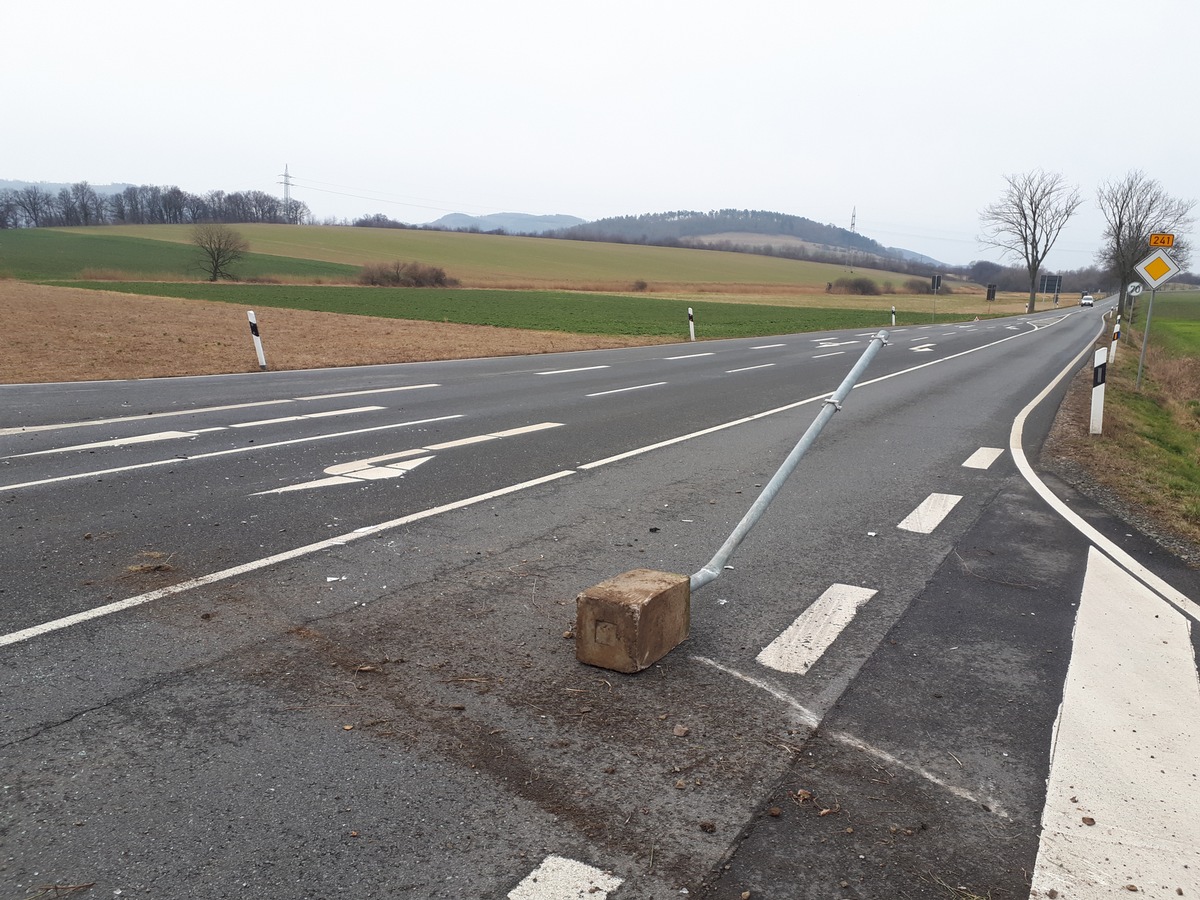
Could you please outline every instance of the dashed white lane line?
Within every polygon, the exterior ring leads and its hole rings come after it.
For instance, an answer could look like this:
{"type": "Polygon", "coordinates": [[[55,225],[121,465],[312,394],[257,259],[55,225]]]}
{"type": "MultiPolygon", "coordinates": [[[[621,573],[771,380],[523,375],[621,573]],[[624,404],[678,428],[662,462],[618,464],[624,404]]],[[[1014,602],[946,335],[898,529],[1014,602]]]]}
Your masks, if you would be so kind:
{"type": "Polygon", "coordinates": [[[1200,689],[1187,619],[1178,611],[1167,608],[1153,592],[1093,547],[1089,553],[1062,702],[1055,726],[1041,838],[1032,885],[1032,896],[1058,896],[1090,900],[1124,894],[1127,884],[1153,896],[1194,896],[1200,885],[1200,781],[1197,770],[1197,749],[1200,745],[1200,689]]]}
{"type": "Polygon", "coordinates": [[[770,349],[788,346],[783,343],[776,343],[774,344],[763,345],[753,346],[748,349],[755,350],[770,349]]]}
{"type": "Polygon", "coordinates": [[[795,674],[804,674],[815,664],[843,630],[853,619],[861,607],[878,592],[873,589],[835,583],[812,604],[783,632],[757,656],[757,662],[775,670],[795,674]]]}
{"type": "Polygon", "coordinates": [[[604,900],[621,885],[623,880],[592,866],[559,856],[550,855],[506,896],[510,900],[604,900]]]}
{"type": "Polygon", "coordinates": [[[965,461],[962,464],[963,467],[982,469],[987,469],[1004,453],[1003,449],[985,447],[977,450],[965,461]]]}
{"type": "Polygon", "coordinates": [[[932,493],[917,508],[898,524],[898,529],[919,533],[928,534],[934,531],[963,497],[959,495],[932,493]]]}
{"type": "Polygon", "coordinates": [[[587,397],[597,397],[643,389],[666,384],[668,382],[658,382],[605,391],[586,394],[587,397]]]}
{"type": "Polygon", "coordinates": [[[841,355],[845,354],[845,351],[835,351],[833,352],[815,355],[811,358],[815,359],[819,359],[841,355]]]}
{"type": "Polygon", "coordinates": [[[731,374],[776,366],[775,362],[774,363],[762,364],[734,369],[730,370],[726,370],[726,374],[731,374]]]}
{"type": "Polygon", "coordinates": [[[597,365],[593,366],[544,371],[533,373],[542,376],[574,373],[579,372],[591,371],[610,368],[606,365],[597,365]]]}
{"type": "Polygon", "coordinates": [[[662,358],[665,360],[677,360],[711,356],[716,354],[711,351],[709,352],[702,352],[676,356],[662,358]]]}

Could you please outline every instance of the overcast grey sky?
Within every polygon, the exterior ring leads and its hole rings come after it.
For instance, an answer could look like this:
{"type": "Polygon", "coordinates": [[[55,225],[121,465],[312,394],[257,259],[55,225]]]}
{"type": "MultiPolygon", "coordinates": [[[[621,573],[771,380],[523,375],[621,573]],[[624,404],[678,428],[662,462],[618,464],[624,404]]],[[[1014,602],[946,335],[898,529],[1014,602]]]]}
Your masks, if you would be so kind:
{"type": "Polygon", "coordinates": [[[587,219],[682,209],[750,208],[785,212],[849,228],[853,208],[859,233],[956,264],[998,257],[978,244],[979,211],[1002,194],[1003,176],[1042,167],[1080,186],[1086,202],[1050,257],[1049,266],[1065,270],[1091,264],[1104,226],[1094,201],[1097,185],[1139,167],[1175,197],[1200,198],[1196,63],[1200,2],[1179,0],[1142,4],[1113,0],[741,0],[737,2],[622,0],[588,3],[563,0],[344,0],[334,3],[126,0],[12,0],[2,6],[5,138],[0,144],[0,179],[176,184],[192,192],[259,189],[282,196],[281,174],[288,165],[301,198],[319,219],[378,213],[416,224],[453,212],[567,213],[587,219]]]}

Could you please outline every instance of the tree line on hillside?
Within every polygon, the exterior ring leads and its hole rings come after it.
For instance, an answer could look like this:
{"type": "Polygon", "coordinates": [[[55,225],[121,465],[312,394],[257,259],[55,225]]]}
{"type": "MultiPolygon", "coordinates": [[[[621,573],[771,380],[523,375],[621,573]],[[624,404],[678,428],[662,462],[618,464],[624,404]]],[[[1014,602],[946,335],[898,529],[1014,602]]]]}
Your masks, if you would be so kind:
{"type": "Polygon", "coordinates": [[[287,201],[258,190],[227,192],[216,190],[200,195],[184,191],[176,186],[131,185],[116,193],[99,192],[84,180],[61,188],[56,192],[34,185],[0,191],[0,228],[24,228],[134,224],[268,223],[281,224],[308,224],[313,217],[305,203],[292,199],[287,201]]]}

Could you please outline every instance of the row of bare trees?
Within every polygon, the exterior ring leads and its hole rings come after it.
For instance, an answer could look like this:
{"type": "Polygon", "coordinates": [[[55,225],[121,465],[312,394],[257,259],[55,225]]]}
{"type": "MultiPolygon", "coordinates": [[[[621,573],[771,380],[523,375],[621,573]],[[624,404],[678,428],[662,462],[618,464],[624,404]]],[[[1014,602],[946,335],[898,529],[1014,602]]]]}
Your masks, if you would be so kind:
{"type": "Polygon", "coordinates": [[[0,228],[81,226],[113,224],[279,223],[284,224],[307,224],[314,218],[305,203],[291,199],[287,201],[258,190],[231,192],[211,191],[199,196],[174,186],[130,185],[118,193],[100,193],[85,180],[53,191],[34,185],[0,191],[0,228]]]}
{"type": "MultiPolygon", "coordinates": [[[[1043,263],[1066,224],[1084,202],[1078,187],[1069,184],[1061,174],[1038,170],[1004,177],[1007,186],[1001,198],[981,211],[983,230],[980,241],[1021,262],[1028,276],[1029,294],[1028,312],[1034,312],[1038,275],[1043,263]]],[[[1096,199],[1106,225],[1096,262],[1120,287],[1120,313],[1127,313],[1124,287],[1136,279],[1135,266],[1150,253],[1150,234],[1188,232],[1195,221],[1191,214],[1196,201],[1171,197],[1158,181],[1135,169],[1120,179],[1100,184],[1096,199]]],[[[1184,269],[1190,260],[1190,247],[1186,240],[1177,240],[1170,255],[1184,269]]]]}

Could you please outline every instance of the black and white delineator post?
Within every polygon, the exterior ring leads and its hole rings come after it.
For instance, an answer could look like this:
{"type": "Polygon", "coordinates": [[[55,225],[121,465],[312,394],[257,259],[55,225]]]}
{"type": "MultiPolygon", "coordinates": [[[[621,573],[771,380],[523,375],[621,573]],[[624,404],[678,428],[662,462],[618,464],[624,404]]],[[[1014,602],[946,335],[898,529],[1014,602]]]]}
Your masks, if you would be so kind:
{"type": "Polygon", "coordinates": [[[1090,434],[1102,434],[1104,392],[1105,388],[1107,362],[1109,350],[1105,347],[1101,347],[1094,352],[1093,390],[1091,404],[1090,434]]]}
{"type": "Polygon", "coordinates": [[[894,305],[891,308],[891,326],[895,328],[896,322],[896,309],[894,305]]]}
{"type": "Polygon", "coordinates": [[[1116,312],[1114,327],[1110,347],[1109,361],[1115,363],[1116,352],[1120,337],[1120,311],[1116,312]]]}
{"type": "Polygon", "coordinates": [[[252,311],[247,311],[249,325],[258,359],[260,370],[266,370],[267,366],[264,353],[255,313],[252,311]]]}
{"type": "Polygon", "coordinates": [[[690,339],[693,343],[696,339],[695,337],[694,316],[693,308],[688,307],[688,318],[690,339]]]}

